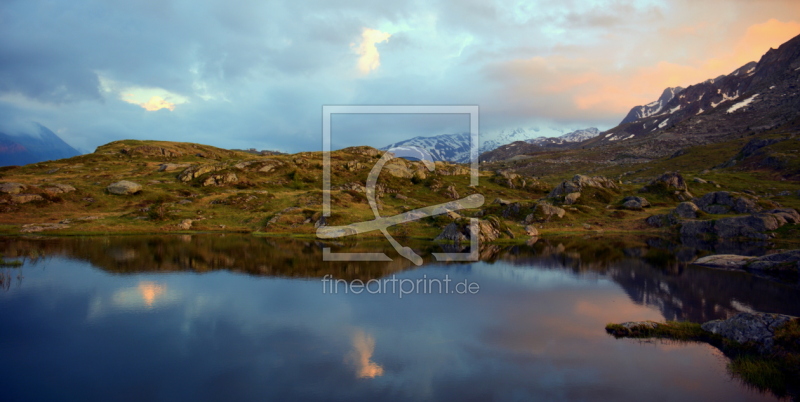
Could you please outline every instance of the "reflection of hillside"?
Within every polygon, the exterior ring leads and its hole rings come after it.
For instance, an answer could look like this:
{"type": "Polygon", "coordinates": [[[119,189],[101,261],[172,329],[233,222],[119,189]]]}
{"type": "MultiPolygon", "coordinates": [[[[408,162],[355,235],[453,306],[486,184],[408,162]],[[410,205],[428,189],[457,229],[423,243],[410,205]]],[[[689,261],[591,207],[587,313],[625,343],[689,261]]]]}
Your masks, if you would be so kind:
{"type": "MultiPolygon", "coordinates": [[[[0,247],[6,257],[29,256],[62,256],[86,261],[106,271],[117,273],[163,272],[181,271],[202,272],[225,270],[263,276],[297,277],[304,278],[321,277],[328,274],[338,278],[353,279],[357,278],[366,279],[382,277],[414,266],[407,260],[398,258],[390,262],[326,262],[322,260],[322,245],[311,241],[257,237],[246,235],[169,235],[165,236],[117,236],[97,238],[45,238],[41,239],[11,238],[0,239],[0,247]]],[[[379,244],[370,246],[356,246],[347,249],[351,252],[364,251],[375,251],[375,246],[383,247],[379,244]]]]}
{"type": "MultiPolygon", "coordinates": [[[[577,273],[590,272],[604,275],[619,284],[633,301],[658,308],[667,319],[701,321],[722,317],[744,309],[800,315],[800,294],[795,286],[779,283],[744,273],[714,270],[688,265],[702,249],[696,244],[676,244],[658,238],[633,243],[607,238],[583,238],[542,239],[533,245],[484,245],[480,251],[481,260],[490,263],[498,261],[518,266],[532,266],[540,269],[565,270],[577,273]]],[[[0,238],[0,247],[5,258],[62,256],[86,261],[108,272],[127,273],[188,271],[203,272],[226,270],[254,275],[305,278],[319,278],[329,274],[337,278],[365,280],[382,277],[416,267],[400,256],[389,262],[326,262],[322,260],[322,244],[311,241],[257,237],[245,235],[169,235],[165,236],[131,236],[68,238],[0,238]]],[[[374,252],[381,249],[391,256],[397,255],[381,243],[334,247],[334,251],[359,252],[374,252]]],[[[721,247],[730,252],[757,250],[764,245],[743,244],[727,244],[721,247]]],[[[441,251],[440,247],[429,243],[411,244],[422,255],[429,256],[431,251],[441,251]]],[[[144,289],[155,294],[156,289],[144,289]]]]}

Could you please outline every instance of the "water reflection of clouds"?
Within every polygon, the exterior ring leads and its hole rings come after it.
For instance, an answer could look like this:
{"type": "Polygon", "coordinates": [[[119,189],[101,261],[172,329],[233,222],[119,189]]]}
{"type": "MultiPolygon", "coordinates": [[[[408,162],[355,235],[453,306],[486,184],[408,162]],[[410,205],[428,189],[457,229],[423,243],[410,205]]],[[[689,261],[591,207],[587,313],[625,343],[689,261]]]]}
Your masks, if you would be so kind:
{"type": "Polygon", "coordinates": [[[354,333],[352,338],[353,350],[348,356],[346,360],[355,365],[356,369],[356,376],[359,378],[374,378],[383,375],[384,369],[379,365],[371,360],[375,349],[375,338],[361,330],[359,330],[354,333]]]}
{"type": "Polygon", "coordinates": [[[133,312],[150,310],[175,303],[179,298],[179,292],[169,289],[166,283],[161,283],[153,281],[140,281],[136,286],[132,286],[121,288],[116,290],[109,296],[96,296],[91,300],[89,310],[89,318],[95,318],[113,312],[122,311],[133,312]]]}

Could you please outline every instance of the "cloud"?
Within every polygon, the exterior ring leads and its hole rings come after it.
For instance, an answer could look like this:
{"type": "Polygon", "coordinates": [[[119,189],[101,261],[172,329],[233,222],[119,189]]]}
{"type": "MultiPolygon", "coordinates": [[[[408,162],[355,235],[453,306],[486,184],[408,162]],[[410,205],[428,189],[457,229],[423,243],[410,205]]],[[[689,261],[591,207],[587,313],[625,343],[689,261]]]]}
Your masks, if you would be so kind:
{"type": "Polygon", "coordinates": [[[377,69],[380,65],[380,53],[375,45],[378,43],[387,42],[392,35],[375,29],[367,28],[362,29],[361,41],[357,46],[350,44],[354,49],[355,53],[359,55],[357,66],[361,74],[365,75],[377,69]]]}
{"type": "Polygon", "coordinates": [[[166,90],[162,88],[146,87],[124,84],[99,75],[100,89],[101,93],[115,96],[122,101],[139,106],[148,111],[156,111],[163,109],[174,111],[177,105],[188,103],[189,99],[186,97],[166,90]]]}

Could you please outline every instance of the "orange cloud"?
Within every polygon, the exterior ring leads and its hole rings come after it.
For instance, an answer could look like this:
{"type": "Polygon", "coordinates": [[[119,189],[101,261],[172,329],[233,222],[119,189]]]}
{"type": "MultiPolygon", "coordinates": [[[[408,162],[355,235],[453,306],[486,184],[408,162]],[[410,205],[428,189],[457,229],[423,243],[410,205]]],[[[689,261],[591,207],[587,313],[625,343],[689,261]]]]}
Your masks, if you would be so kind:
{"type": "MultiPolygon", "coordinates": [[[[598,74],[584,74],[561,78],[561,82],[577,82],[584,87],[573,96],[574,105],[580,110],[590,110],[606,113],[624,113],[634,106],[652,101],[667,87],[682,86],[686,87],[721,75],[728,74],[750,61],[757,61],[768,49],[777,47],[800,33],[800,23],[792,21],[786,22],[771,19],[764,23],[752,25],[746,29],[745,33],[730,47],[720,44],[708,45],[731,49],[711,57],[686,64],[678,64],[662,61],[653,66],[642,67],[628,75],[598,74]]],[[[697,27],[687,27],[679,32],[695,32],[697,27]]]]}
{"type": "Polygon", "coordinates": [[[371,361],[375,346],[375,339],[361,330],[355,332],[352,340],[354,349],[347,358],[356,366],[356,374],[358,378],[374,378],[383,375],[383,368],[379,365],[371,361]]]}

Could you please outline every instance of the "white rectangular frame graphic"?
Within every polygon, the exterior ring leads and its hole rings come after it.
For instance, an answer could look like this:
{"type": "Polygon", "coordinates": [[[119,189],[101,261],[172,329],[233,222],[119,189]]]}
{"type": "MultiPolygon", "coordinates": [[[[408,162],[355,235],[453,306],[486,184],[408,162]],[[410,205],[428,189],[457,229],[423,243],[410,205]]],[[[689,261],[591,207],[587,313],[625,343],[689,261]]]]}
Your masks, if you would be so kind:
{"type": "MultiPolygon", "coordinates": [[[[475,187],[479,184],[479,105],[323,105],[322,111],[323,157],[323,217],[329,217],[331,213],[331,163],[330,159],[331,145],[331,122],[332,114],[469,114],[470,150],[470,186],[475,187]]],[[[470,219],[471,242],[470,253],[433,253],[437,260],[444,261],[476,261],[478,256],[478,245],[476,231],[477,219],[470,219]]],[[[332,253],[328,247],[323,249],[323,259],[327,261],[349,261],[360,260],[385,261],[390,258],[381,253],[332,253]]]]}

